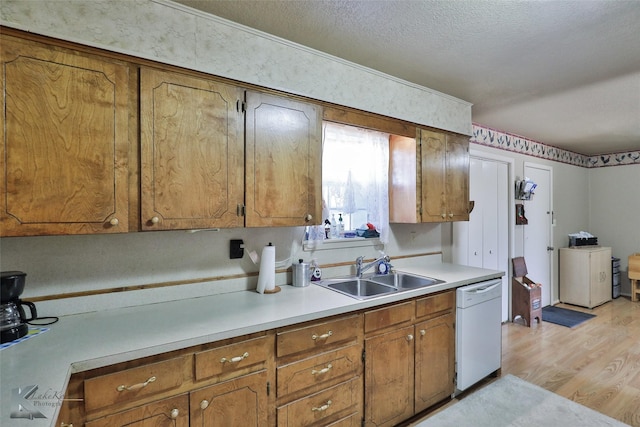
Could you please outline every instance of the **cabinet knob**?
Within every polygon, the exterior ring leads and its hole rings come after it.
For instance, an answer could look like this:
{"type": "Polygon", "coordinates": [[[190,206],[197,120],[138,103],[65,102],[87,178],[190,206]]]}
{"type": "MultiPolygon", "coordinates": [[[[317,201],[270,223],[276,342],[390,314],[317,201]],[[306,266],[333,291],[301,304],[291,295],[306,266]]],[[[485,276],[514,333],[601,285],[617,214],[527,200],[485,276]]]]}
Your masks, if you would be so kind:
{"type": "Polygon", "coordinates": [[[70,423],[61,422],[60,425],[60,427],[73,427],[73,425],[74,424],[70,423]]]}
{"type": "Polygon", "coordinates": [[[311,222],[313,220],[313,216],[311,214],[307,214],[305,218],[306,223],[307,222],[311,222]]]}
{"type": "Polygon", "coordinates": [[[426,330],[422,329],[421,331],[420,329],[420,334],[421,336],[425,336],[426,334],[426,330]]]}
{"type": "Polygon", "coordinates": [[[453,213],[449,213],[449,217],[452,218],[453,218],[454,214],[453,213]]]}
{"type": "Polygon", "coordinates": [[[442,213],[441,216],[443,219],[446,218],[446,214],[444,213],[442,213]]]}
{"type": "Polygon", "coordinates": [[[108,222],[113,226],[117,226],[119,224],[119,220],[117,218],[113,218],[108,222]]]}
{"type": "Polygon", "coordinates": [[[203,410],[207,409],[207,408],[209,405],[209,401],[205,400],[202,400],[200,403],[200,408],[203,410]]]}
{"type": "Polygon", "coordinates": [[[155,216],[153,217],[152,217],[150,221],[151,221],[152,224],[158,224],[159,222],[159,217],[155,216]]]}
{"type": "Polygon", "coordinates": [[[176,419],[179,415],[179,410],[176,408],[175,408],[170,412],[170,416],[172,419],[176,419]]]}
{"type": "Polygon", "coordinates": [[[415,338],[414,337],[412,334],[408,334],[406,338],[408,342],[409,341],[411,341],[415,338]]]}

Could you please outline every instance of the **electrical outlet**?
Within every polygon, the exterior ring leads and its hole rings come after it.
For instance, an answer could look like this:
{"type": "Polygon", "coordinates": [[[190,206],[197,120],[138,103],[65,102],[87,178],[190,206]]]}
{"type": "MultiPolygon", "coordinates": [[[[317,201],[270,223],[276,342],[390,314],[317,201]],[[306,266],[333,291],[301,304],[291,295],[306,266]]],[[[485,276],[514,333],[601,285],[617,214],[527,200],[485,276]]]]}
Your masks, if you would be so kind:
{"type": "Polygon", "coordinates": [[[244,244],[243,240],[239,239],[233,239],[231,240],[230,241],[230,259],[239,259],[243,257],[244,255],[244,244]]]}

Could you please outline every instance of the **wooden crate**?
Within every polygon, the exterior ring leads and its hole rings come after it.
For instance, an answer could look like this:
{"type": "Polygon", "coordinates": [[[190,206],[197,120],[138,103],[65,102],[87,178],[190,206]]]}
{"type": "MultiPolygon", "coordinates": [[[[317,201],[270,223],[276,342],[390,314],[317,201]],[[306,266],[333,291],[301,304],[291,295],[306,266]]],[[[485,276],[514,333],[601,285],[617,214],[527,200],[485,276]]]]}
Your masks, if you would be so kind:
{"type": "Polygon", "coordinates": [[[528,272],[525,261],[523,257],[517,257],[512,259],[513,272],[512,283],[512,321],[521,316],[527,326],[531,327],[532,321],[537,319],[537,324],[542,321],[541,285],[534,282],[526,276],[528,272]]]}
{"type": "Polygon", "coordinates": [[[630,280],[631,286],[631,293],[632,301],[640,301],[640,253],[636,253],[629,256],[628,261],[628,276],[630,280]]]}

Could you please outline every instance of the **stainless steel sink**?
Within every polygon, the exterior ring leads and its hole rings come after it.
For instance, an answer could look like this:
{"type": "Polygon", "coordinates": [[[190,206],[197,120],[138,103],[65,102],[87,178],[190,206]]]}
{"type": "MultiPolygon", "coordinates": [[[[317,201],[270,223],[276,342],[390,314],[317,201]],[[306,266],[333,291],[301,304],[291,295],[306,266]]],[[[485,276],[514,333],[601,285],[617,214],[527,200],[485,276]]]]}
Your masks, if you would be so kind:
{"type": "Polygon", "coordinates": [[[339,280],[341,279],[323,281],[320,285],[358,299],[366,299],[378,296],[387,295],[398,291],[396,288],[372,281],[356,278],[339,280]]]}
{"type": "Polygon", "coordinates": [[[443,283],[444,281],[437,279],[409,274],[400,272],[396,272],[386,275],[374,275],[361,278],[354,277],[339,279],[330,279],[317,282],[316,284],[360,300],[368,299],[392,294],[396,293],[443,283]]]}
{"type": "Polygon", "coordinates": [[[367,278],[369,280],[378,283],[384,284],[388,286],[392,286],[401,290],[404,289],[413,289],[420,288],[437,284],[444,283],[442,280],[399,272],[386,275],[378,275],[367,278]]]}

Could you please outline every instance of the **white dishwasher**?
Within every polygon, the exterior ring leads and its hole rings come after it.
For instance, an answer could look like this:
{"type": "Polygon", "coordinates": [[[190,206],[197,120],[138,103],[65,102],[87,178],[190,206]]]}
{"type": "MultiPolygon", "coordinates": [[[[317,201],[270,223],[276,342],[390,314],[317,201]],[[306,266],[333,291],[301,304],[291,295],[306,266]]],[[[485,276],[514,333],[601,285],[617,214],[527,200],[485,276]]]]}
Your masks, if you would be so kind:
{"type": "Polygon", "coordinates": [[[458,288],[456,295],[456,394],[465,390],[501,367],[501,303],[502,279],[494,279],[458,288]]]}

